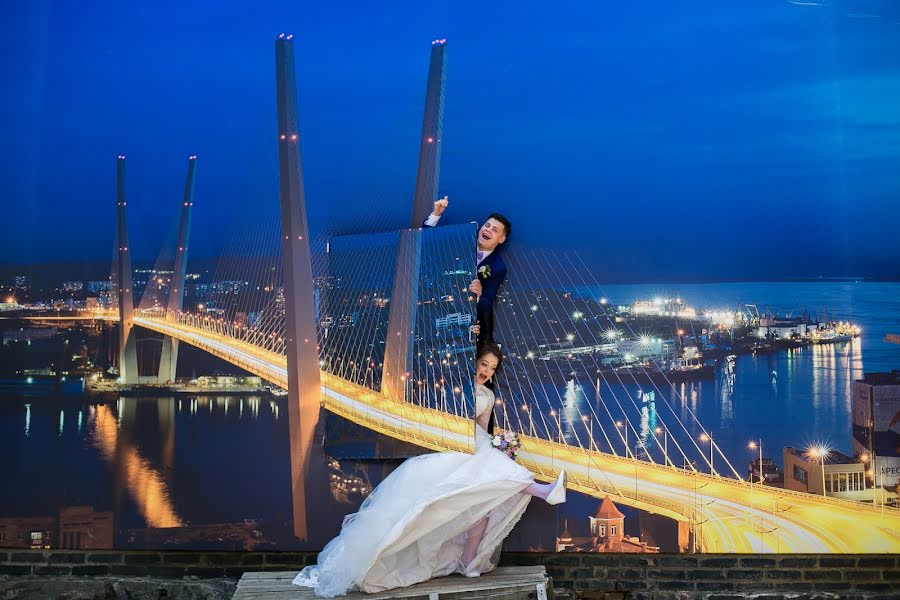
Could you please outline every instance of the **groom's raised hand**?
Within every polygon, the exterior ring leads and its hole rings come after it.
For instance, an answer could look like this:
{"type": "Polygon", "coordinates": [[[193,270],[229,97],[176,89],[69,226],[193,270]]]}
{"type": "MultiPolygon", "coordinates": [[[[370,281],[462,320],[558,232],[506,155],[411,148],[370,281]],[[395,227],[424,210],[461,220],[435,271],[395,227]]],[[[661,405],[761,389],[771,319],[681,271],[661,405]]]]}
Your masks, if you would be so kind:
{"type": "Polygon", "coordinates": [[[482,294],[482,285],[480,280],[477,278],[470,283],[468,290],[474,293],[478,299],[482,294]]]}
{"type": "Polygon", "coordinates": [[[434,202],[434,206],[433,215],[440,217],[449,204],[448,196],[444,196],[444,197],[434,202]]]}

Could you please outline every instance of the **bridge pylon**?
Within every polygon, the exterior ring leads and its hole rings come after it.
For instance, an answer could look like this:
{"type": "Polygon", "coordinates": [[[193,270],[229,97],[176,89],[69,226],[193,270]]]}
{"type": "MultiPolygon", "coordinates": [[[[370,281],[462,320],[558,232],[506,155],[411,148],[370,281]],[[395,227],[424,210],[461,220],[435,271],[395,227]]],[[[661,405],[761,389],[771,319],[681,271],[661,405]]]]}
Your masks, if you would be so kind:
{"type": "Polygon", "coordinates": [[[292,35],[281,34],[276,41],[276,74],[281,221],[285,308],[285,343],[287,358],[288,396],[294,525],[294,536],[304,540],[308,538],[305,484],[304,478],[308,470],[310,452],[321,403],[321,387],[315,316],[314,289],[299,135],[299,121],[292,35]]]}
{"type": "Polygon", "coordinates": [[[134,384],[139,382],[136,340],[133,324],[134,314],[133,289],[133,279],[126,216],[125,171],[125,155],[119,155],[117,159],[117,249],[116,260],[117,292],[119,316],[118,359],[119,377],[123,383],[134,384]]]}
{"type": "MultiPolygon", "coordinates": [[[[196,160],[196,156],[192,155],[188,160],[188,168],[183,197],[177,241],[177,247],[172,279],[170,283],[166,314],[166,320],[173,323],[183,308],[191,218],[193,202],[193,189],[196,160]]],[[[175,382],[179,344],[178,340],[168,336],[163,336],[157,381],[161,384],[175,382]]]]}
{"type": "Polygon", "coordinates": [[[429,69],[426,87],[426,94],[415,190],[413,200],[410,229],[400,230],[390,304],[382,382],[382,394],[403,401],[410,367],[413,363],[413,345],[418,303],[418,284],[420,277],[422,245],[420,228],[433,209],[433,204],[436,199],[439,180],[443,117],[446,56],[446,39],[432,40],[429,69]]]}

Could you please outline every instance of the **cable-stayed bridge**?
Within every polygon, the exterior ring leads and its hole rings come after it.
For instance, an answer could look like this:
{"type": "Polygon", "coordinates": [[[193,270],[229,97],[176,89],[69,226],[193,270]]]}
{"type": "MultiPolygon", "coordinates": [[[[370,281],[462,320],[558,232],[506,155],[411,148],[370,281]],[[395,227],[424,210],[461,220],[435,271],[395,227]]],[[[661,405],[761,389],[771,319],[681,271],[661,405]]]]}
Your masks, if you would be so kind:
{"type": "MultiPolygon", "coordinates": [[[[204,302],[184,306],[195,158],[191,156],[171,277],[149,282],[136,308],[126,220],[125,157],[118,159],[117,250],[113,279],[118,305],[115,314],[96,315],[119,320],[119,370],[124,382],[173,381],[179,343],[189,343],[288,390],[295,534],[306,538],[304,475],[320,407],[377,432],[435,450],[472,450],[471,395],[474,310],[466,287],[475,274],[472,224],[419,229],[437,195],[444,93],[445,41],[435,40],[432,49],[410,227],[400,231],[328,237],[319,251],[310,240],[302,172],[292,40],[286,35],[276,41],[280,210],[279,257],[268,267],[258,260],[243,260],[230,277],[221,272],[204,302]],[[152,375],[138,373],[136,327],[158,333],[162,340],[158,371],[152,375]]],[[[541,479],[551,480],[565,467],[571,489],[668,517],[682,524],[685,547],[704,552],[900,552],[900,511],[843,500],[794,492],[744,482],[686,400],[669,400],[665,392],[674,385],[648,367],[623,374],[605,367],[603,345],[626,332],[602,303],[577,297],[567,290],[594,284],[575,256],[519,250],[506,255],[511,274],[505,295],[498,302],[497,336],[508,358],[498,382],[498,425],[520,431],[525,441],[520,460],[541,479]]]]}

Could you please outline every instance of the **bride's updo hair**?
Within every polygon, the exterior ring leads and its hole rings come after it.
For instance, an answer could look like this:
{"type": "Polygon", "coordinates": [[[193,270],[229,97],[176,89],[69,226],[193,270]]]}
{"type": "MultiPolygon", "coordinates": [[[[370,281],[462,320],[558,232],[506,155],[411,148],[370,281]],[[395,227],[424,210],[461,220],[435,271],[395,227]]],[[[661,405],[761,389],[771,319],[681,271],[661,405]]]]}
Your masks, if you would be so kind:
{"type": "Polygon", "coordinates": [[[498,361],[497,370],[499,370],[504,358],[502,351],[496,343],[492,341],[486,341],[479,344],[476,349],[476,362],[486,355],[492,355],[496,357],[498,361]]]}

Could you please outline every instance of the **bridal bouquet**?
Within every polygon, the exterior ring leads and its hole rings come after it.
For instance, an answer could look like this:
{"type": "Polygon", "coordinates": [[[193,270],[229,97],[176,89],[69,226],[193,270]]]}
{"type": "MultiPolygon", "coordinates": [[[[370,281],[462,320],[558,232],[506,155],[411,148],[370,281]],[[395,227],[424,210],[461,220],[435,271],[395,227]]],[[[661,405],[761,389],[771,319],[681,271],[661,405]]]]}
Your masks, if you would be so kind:
{"type": "Polygon", "coordinates": [[[492,446],[505,453],[510,459],[516,460],[521,444],[517,433],[513,431],[506,431],[500,430],[492,439],[492,446]]]}

